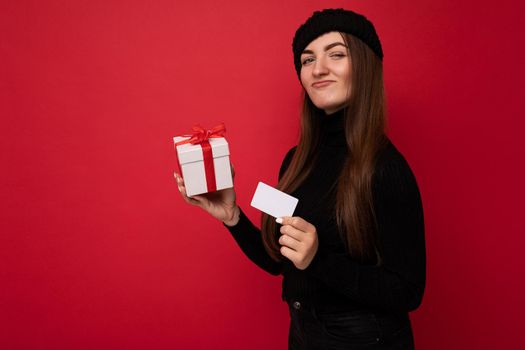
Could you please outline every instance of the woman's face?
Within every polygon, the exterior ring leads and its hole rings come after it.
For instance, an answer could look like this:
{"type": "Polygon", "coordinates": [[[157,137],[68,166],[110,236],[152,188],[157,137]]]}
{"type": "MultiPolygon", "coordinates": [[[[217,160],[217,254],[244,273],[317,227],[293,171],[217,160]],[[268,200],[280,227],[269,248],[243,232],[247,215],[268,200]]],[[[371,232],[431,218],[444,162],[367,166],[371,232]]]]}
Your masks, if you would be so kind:
{"type": "Polygon", "coordinates": [[[351,90],[351,63],[347,48],[344,42],[342,35],[338,32],[329,32],[317,38],[307,45],[301,56],[301,73],[300,71],[301,82],[308,95],[316,107],[324,110],[327,114],[331,114],[346,106],[351,90]]]}

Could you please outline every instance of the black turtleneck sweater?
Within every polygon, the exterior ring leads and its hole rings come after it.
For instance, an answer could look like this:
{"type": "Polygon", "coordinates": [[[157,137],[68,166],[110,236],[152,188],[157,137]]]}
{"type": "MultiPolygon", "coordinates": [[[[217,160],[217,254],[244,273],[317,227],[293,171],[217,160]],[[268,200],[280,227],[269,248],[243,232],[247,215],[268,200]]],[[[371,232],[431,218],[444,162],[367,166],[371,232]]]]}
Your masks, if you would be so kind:
{"type": "MultiPolygon", "coordinates": [[[[350,310],[362,309],[406,312],[416,309],[421,303],[425,285],[425,266],[426,262],[422,203],[416,180],[406,160],[389,140],[385,149],[379,154],[372,182],[374,207],[378,226],[378,236],[382,258],[382,265],[358,263],[347,254],[335,221],[335,184],[347,156],[347,146],[345,138],[343,112],[341,110],[331,115],[323,115],[320,128],[321,136],[318,156],[313,170],[301,186],[290,194],[299,199],[294,215],[302,218],[316,227],[319,243],[318,251],[309,266],[303,270],[297,269],[290,260],[286,259],[282,262],[276,262],[270,258],[263,246],[260,230],[246,216],[241,209],[239,222],[233,226],[223,225],[229,230],[244,253],[258,266],[273,275],[283,274],[282,299],[289,302],[297,301],[313,304],[325,309],[350,310]]],[[[279,180],[288,166],[296,147],[292,147],[286,155],[282,163],[279,174],[279,180]]],[[[275,233],[279,233],[279,224],[275,233]]]]}

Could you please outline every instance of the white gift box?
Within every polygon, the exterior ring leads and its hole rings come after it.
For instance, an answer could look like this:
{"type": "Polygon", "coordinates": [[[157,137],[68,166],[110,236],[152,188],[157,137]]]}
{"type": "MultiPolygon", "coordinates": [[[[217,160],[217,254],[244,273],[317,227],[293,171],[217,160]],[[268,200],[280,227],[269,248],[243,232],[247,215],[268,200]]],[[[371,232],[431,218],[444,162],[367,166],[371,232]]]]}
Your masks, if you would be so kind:
{"type": "MultiPolygon", "coordinates": [[[[175,146],[180,167],[181,174],[183,178],[187,196],[191,196],[223,189],[233,187],[233,182],[230,164],[228,143],[224,137],[215,137],[207,139],[211,147],[213,159],[213,166],[215,183],[215,189],[213,189],[213,184],[207,184],[207,176],[211,177],[213,174],[206,174],[203,148],[201,144],[194,144],[188,143],[175,146]]],[[[179,136],[173,138],[174,144],[189,139],[189,137],[183,137],[179,136]]]]}

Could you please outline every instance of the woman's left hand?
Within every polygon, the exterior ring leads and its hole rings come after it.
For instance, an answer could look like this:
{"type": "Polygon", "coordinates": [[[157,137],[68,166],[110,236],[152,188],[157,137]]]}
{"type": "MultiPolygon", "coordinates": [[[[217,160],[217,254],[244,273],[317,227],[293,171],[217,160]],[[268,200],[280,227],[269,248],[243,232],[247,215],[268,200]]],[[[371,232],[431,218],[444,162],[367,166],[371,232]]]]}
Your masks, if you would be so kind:
{"type": "Polygon", "coordinates": [[[282,220],[280,231],[283,235],[279,238],[279,242],[281,245],[281,254],[291,260],[298,269],[303,270],[307,268],[317,253],[318,245],[318,238],[315,226],[306,221],[300,217],[283,217],[282,220]]]}

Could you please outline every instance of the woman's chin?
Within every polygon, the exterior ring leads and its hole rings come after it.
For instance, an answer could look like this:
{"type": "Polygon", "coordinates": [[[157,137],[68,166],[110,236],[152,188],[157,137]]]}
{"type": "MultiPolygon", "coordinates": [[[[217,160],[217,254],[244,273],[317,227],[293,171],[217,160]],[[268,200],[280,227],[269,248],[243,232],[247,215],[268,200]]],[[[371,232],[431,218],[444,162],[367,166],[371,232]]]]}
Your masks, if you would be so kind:
{"type": "Polygon", "coordinates": [[[318,106],[316,106],[316,107],[322,110],[327,114],[331,114],[337,111],[343,107],[343,105],[339,104],[335,105],[327,104],[322,104],[318,106]]]}

